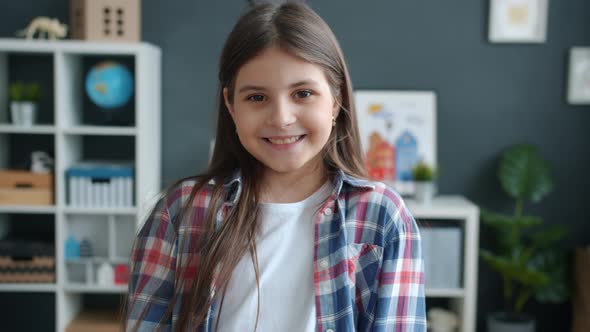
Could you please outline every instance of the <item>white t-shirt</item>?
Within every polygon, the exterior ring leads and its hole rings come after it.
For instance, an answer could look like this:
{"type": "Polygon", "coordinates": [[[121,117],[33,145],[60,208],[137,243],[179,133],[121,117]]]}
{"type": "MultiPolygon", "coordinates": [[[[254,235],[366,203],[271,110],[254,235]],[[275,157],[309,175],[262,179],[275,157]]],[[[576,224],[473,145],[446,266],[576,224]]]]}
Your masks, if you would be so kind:
{"type": "MultiPolygon", "coordinates": [[[[316,192],[304,200],[296,203],[260,203],[261,231],[256,242],[259,267],[260,285],[260,310],[257,331],[261,332],[292,331],[313,332],[316,326],[316,313],[313,274],[314,236],[314,215],[331,192],[332,184],[328,181],[316,192]]],[[[257,308],[257,295],[256,278],[250,253],[248,251],[237,265],[228,283],[228,287],[220,314],[219,332],[245,332],[254,331],[257,308]]]]}

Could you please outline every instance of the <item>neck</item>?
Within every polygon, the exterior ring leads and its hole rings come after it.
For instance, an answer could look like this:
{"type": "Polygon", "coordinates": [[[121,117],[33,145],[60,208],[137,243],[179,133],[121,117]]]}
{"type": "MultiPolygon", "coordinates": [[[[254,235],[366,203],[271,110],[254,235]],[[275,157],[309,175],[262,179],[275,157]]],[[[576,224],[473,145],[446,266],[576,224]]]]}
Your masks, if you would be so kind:
{"type": "Polygon", "coordinates": [[[270,203],[291,203],[301,201],[308,197],[320,188],[324,184],[327,179],[327,173],[322,161],[311,165],[307,165],[296,171],[285,173],[277,172],[270,169],[266,169],[263,176],[261,198],[261,202],[270,203]]]}

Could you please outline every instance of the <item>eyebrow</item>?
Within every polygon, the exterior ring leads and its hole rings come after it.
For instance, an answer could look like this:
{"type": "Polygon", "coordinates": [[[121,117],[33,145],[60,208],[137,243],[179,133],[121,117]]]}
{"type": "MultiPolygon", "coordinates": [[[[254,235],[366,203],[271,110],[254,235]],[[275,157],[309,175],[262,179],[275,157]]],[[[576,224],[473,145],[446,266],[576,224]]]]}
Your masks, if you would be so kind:
{"type": "MultiPolygon", "coordinates": [[[[310,79],[306,79],[308,80],[304,80],[296,82],[290,85],[289,86],[290,89],[293,88],[306,85],[312,85],[316,86],[320,84],[314,80],[310,79]]],[[[258,91],[262,90],[263,91],[267,90],[265,87],[253,85],[245,85],[238,90],[238,93],[241,93],[245,91],[253,90],[258,91]]]]}

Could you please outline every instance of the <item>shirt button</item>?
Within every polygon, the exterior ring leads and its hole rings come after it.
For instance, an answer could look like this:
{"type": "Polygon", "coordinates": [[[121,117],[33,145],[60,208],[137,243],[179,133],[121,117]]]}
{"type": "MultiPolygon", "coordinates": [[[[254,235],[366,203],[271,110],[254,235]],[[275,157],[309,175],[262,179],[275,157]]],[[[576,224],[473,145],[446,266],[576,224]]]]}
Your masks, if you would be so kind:
{"type": "Polygon", "coordinates": [[[326,332],[333,332],[335,331],[331,329],[327,329],[326,332]]]}
{"type": "Polygon", "coordinates": [[[331,208],[329,208],[329,207],[324,210],[324,215],[329,216],[331,216],[333,212],[331,208]]]}
{"type": "Polygon", "coordinates": [[[328,268],[329,264],[327,260],[322,260],[320,263],[320,267],[323,269],[328,268]]]}

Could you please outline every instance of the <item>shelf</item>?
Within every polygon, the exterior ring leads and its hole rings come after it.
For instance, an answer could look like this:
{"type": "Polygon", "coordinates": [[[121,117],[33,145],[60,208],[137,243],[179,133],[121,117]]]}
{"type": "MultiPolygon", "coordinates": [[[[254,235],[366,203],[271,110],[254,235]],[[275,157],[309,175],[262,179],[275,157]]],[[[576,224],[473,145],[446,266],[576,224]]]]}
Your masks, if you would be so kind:
{"type": "Polygon", "coordinates": [[[101,263],[105,262],[113,264],[126,264],[130,263],[128,258],[120,257],[113,258],[111,259],[103,257],[90,257],[88,258],[81,258],[74,260],[65,260],[66,264],[76,264],[97,263],[101,263]]]}
{"type": "Polygon", "coordinates": [[[0,205],[0,213],[28,214],[53,214],[57,211],[55,206],[40,206],[18,205],[0,205]]]}
{"type": "Polygon", "coordinates": [[[425,218],[448,219],[465,219],[475,213],[478,213],[478,207],[467,199],[461,196],[450,196],[442,195],[440,196],[436,196],[430,204],[421,204],[410,198],[404,199],[410,211],[415,218],[425,218]]]}
{"type": "Polygon", "coordinates": [[[130,207],[124,208],[126,207],[103,208],[97,207],[99,208],[87,207],[65,207],[63,211],[67,214],[90,215],[124,215],[133,216],[137,214],[138,210],[134,207],[130,207]]]}
{"type": "Polygon", "coordinates": [[[0,124],[0,134],[55,134],[55,126],[51,125],[36,125],[28,127],[24,126],[19,126],[8,124],[0,124]]]}
{"type": "Polygon", "coordinates": [[[119,286],[115,285],[107,287],[101,286],[94,284],[84,284],[70,283],[64,285],[64,290],[68,292],[77,293],[127,293],[127,285],[123,285],[119,286]]]}
{"type": "Polygon", "coordinates": [[[127,54],[132,55],[147,51],[161,53],[158,47],[145,43],[123,42],[90,41],[76,40],[51,40],[39,39],[29,40],[21,38],[0,38],[0,51],[18,52],[31,53],[50,54],[57,51],[62,51],[77,54],[104,54],[108,55],[117,54],[127,54]]]}
{"type": "Polygon", "coordinates": [[[0,292],[54,292],[56,289],[56,285],[52,283],[0,283],[0,292]]]}
{"type": "Polygon", "coordinates": [[[136,127],[124,127],[102,126],[97,126],[81,125],[79,126],[74,126],[62,129],[64,134],[73,135],[86,135],[109,136],[134,136],[138,133],[136,127]]]}
{"type": "Polygon", "coordinates": [[[454,298],[461,298],[465,296],[465,290],[461,288],[462,289],[426,289],[425,292],[426,297],[435,297],[454,298]]]}

